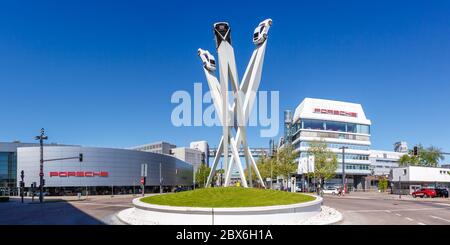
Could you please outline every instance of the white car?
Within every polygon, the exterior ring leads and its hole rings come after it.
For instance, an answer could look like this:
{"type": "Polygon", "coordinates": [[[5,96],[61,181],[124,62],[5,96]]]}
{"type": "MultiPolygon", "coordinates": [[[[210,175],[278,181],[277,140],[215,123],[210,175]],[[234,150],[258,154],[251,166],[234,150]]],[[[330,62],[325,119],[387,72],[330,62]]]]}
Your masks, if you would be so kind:
{"type": "Polygon", "coordinates": [[[338,194],[339,191],[338,190],[336,187],[326,187],[326,188],[322,190],[324,194],[330,194],[334,195],[338,194]]]}
{"type": "Polygon", "coordinates": [[[253,37],[253,41],[255,45],[257,45],[261,44],[265,41],[266,41],[270,27],[271,25],[272,27],[272,19],[266,19],[258,25],[254,31],[253,37]]]}
{"type": "Polygon", "coordinates": [[[206,50],[198,49],[198,54],[202,61],[203,65],[207,70],[211,71],[215,71],[216,69],[216,64],[214,56],[208,51],[206,50]]]}

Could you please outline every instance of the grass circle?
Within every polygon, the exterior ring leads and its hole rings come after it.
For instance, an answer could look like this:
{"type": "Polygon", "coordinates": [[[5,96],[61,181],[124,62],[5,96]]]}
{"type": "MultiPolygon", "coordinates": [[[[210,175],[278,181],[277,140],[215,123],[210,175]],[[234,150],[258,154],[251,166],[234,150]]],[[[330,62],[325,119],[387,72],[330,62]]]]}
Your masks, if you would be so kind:
{"type": "Polygon", "coordinates": [[[168,206],[187,207],[224,208],[249,207],[258,207],[265,206],[286,205],[307,202],[315,200],[316,198],[312,196],[298,193],[293,193],[281,191],[261,189],[236,187],[212,188],[200,189],[172,194],[159,195],[141,198],[140,200],[145,203],[168,206]]]}

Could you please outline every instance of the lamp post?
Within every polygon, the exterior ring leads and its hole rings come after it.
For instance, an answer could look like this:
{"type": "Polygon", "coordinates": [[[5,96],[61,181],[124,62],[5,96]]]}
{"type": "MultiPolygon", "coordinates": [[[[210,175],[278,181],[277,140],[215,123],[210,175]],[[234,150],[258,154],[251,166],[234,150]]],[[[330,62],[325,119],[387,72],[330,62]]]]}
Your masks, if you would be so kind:
{"type": "Polygon", "coordinates": [[[35,137],[36,140],[39,140],[40,146],[40,171],[39,175],[40,177],[40,181],[39,190],[40,188],[39,199],[40,203],[43,203],[43,197],[44,175],[43,166],[44,162],[43,153],[43,141],[48,139],[48,136],[45,135],[45,131],[44,128],[41,128],[41,133],[40,135],[35,137]]]}
{"type": "Polygon", "coordinates": [[[347,146],[343,146],[340,148],[338,148],[342,150],[342,183],[343,193],[344,195],[346,191],[345,170],[345,149],[349,149],[348,148],[347,146]]]}

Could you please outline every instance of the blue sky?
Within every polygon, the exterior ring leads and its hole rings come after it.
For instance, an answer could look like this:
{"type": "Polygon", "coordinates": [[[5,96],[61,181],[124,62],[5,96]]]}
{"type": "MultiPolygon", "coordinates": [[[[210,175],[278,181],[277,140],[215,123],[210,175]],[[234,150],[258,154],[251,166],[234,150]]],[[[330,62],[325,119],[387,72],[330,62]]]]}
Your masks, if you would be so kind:
{"type": "MultiPolygon", "coordinates": [[[[93,146],[126,147],[161,140],[184,146],[193,140],[207,139],[215,147],[221,132],[221,128],[174,128],[169,118],[175,105],[170,103],[171,94],[178,89],[193,92],[193,82],[201,82],[206,92],[207,86],[196,52],[199,47],[214,51],[214,43],[211,29],[214,22],[224,20],[231,23],[233,30],[233,43],[241,76],[253,49],[251,38],[254,27],[268,16],[273,20],[260,90],[280,90],[280,114],[285,109],[294,109],[305,96],[362,103],[368,118],[372,120],[372,136],[373,148],[389,150],[396,140],[406,140],[411,145],[418,143],[437,146],[450,151],[450,20],[450,2],[446,1],[353,1],[267,1],[250,2],[190,1],[1,1],[0,6],[0,103],[2,110],[0,124],[0,141],[31,141],[42,126],[46,128],[52,142],[93,146]]],[[[251,145],[268,146],[268,138],[260,138],[256,128],[249,131],[251,145]]]]}

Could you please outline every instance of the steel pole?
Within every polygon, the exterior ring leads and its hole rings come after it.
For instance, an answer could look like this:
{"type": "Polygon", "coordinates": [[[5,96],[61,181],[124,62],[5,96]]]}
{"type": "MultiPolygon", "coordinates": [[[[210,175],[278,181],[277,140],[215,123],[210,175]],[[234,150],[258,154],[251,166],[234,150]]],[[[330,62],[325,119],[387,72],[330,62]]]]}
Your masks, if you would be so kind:
{"type": "Polygon", "coordinates": [[[39,173],[40,179],[40,185],[39,189],[40,189],[39,199],[40,203],[43,203],[43,176],[44,178],[43,165],[44,161],[43,154],[43,132],[41,132],[40,141],[40,175],[39,173]]]}
{"type": "Polygon", "coordinates": [[[159,167],[159,172],[160,186],[160,194],[164,193],[162,191],[162,174],[161,165],[161,161],[159,167]]]}

